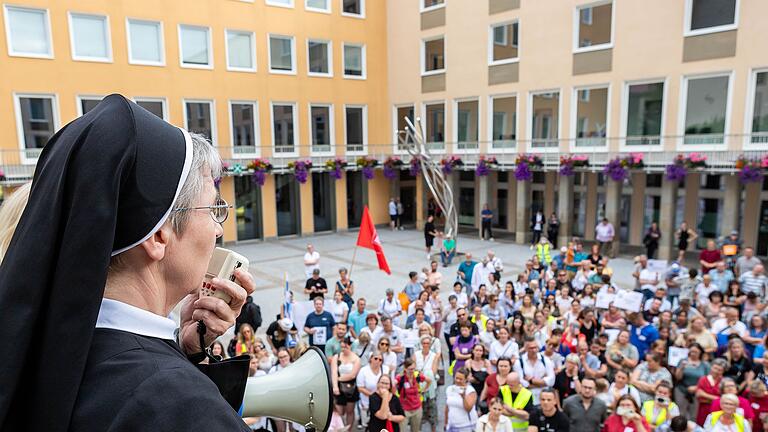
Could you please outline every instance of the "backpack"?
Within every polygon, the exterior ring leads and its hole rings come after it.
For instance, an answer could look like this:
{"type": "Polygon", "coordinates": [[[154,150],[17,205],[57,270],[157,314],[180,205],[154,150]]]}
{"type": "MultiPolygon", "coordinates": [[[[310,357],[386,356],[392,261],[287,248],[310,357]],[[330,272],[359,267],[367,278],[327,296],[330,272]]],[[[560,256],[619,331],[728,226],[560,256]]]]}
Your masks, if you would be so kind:
{"type": "Polygon", "coordinates": [[[236,320],[235,333],[239,332],[239,329],[242,324],[246,323],[252,326],[255,332],[263,323],[260,306],[249,300],[242,308],[240,314],[236,320]]]}

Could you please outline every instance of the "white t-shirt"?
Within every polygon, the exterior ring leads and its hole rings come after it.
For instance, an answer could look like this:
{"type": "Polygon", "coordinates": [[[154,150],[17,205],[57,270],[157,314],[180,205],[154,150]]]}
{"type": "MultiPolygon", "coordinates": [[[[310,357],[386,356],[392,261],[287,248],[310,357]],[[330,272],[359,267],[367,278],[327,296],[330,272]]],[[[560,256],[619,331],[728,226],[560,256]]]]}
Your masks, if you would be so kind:
{"type": "Polygon", "coordinates": [[[470,384],[462,388],[455,385],[451,385],[446,388],[446,405],[448,409],[448,414],[447,425],[450,427],[461,428],[470,426],[474,426],[477,422],[477,413],[473,405],[471,411],[467,412],[464,407],[463,397],[462,394],[466,394],[477,393],[470,384]]]}
{"type": "Polygon", "coordinates": [[[333,316],[336,323],[345,322],[344,317],[346,313],[348,313],[349,309],[348,305],[342,301],[337,304],[334,300],[329,307],[328,310],[333,316]]]}
{"type": "Polygon", "coordinates": [[[388,207],[390,217],[391,216],[395,216],[398,214],[397,207],[396,203],[394,201],[390,201],[388,207]]]}
{"type": "Polygon", "coordinates": [[[509,340],[506,344],[502,345],[502,343],[497,340],[490,344],[489,353],[489,359],[492,361],[497,360],[500,358],[517,358],[519,354],[519,347],[517,343],[513,340],[509,340]]]}
{"type": "MultiPolygon", "coordinates": [[[[377,390],[377,383],[382,374],[387,372],[385,371],[386,367],[382,367],[378,374],[374,374],[370,367],[371,366],[363,366],[360,370],[356,378],[356,386],[361,387],[374,392],[377,390]]],[[[361,392],[360,395],[360,403],[363,408],[368,408],[369,404],[369,397],[361,392]]]]}
{"type": "Polygon", "coordinates": [[[735,324],[729,326],[726,318],[721,318],[714,321],[712,325],[711,332],[715,337],[722,331],[724,335],[733,334],[737,334],[741,337],[748,335],[748,330],[745,324],[740,321],[736,321],[735,324]]]}
{"type": "Polygon", "coordinates": [[[695,289],[695,296],[697,305],[701,305],[704,306],[709,304],[709,294],[717,289],[716,285],[712,283],[709,284],[709,286],[705,286],[704,283],[699,283],[695,289]]]}
{"type": "MultiPolygon", "coordinates": [[[[640,396],[638,390],[633,386],[628,385],[630,384],[625,384],[624,388],[619,391],[620,397],[628,393],[640,405],[640,396]]],[[[608,394],[612,396],[614,395],[614,391],[616,390],[615,383],[611,383],[611,384],[608,390],[608,394]]],[[[609,406],[615,403],[616,398],[614,398],[609,406]]]]}
{"type": "MultiPolygon", "coordinates": [[[[640,272],[639,277],[640,280],[658,280],[655,278],[659,277],[658,281],[661,280],[657,272],[650,271],[647,267],[640,272]]],[[[654,291],[658,285],[646,284],[641,286],[641,289],[646,289],[654,291]]]]}
{"type": "Polygon", "coordinates": [[[378,311],[380,315],[396,316],[394,315],[398,312],[403,310],[397,298],[393,296],[392,301],[388,302],[386,297],[380,301],[378,311]]]}
{"type": "Polygon", "coordinates": [[[319,262],[320,254],[316,251],[314,251],[310,254],[309,252],[305,253],[304,257],[305,263],[307,260],[316,261],[316,264],[308,264],[310,265],[305,264],[305,274],[307,278],[311,278],[314,269],[320,269],[319,262]]]}
{"type": "Polygon", "coordinates": [[[452,295],[456,296],[457,300],[457,305],[460,307],[465,307],[468,305],[469,301],[466,292],[462,291],[458,293],[457,294],[454,290],[450,295],[452,295]]]}

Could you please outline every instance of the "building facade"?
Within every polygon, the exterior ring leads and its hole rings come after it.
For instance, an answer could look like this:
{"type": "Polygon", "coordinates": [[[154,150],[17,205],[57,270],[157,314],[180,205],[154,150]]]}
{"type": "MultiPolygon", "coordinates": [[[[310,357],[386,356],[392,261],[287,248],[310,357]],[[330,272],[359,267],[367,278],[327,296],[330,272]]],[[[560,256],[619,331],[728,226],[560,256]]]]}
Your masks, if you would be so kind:
{"type": "Polygon", "coordinates": [[[230,167],[220,185],[222,196],[235,206],[235,216],[225,223],[224,241],[241,241],[348,229],[358,225],[363,205],[369,205],[376,223],[386,222],[388,197],[399,196],[404,204],[406,221],[420,226],[427,212],[428,193],[422,181],[403,171],[390,180],[377,168],[369,181],[354,163],[365,155],[381,161],[392,154],[410,160],[397,138],[407,116],[418,123],[435,158],[457,154],[465,166],[451,174],[461,225],[475,229],[484,203],[494,210],[495,228],[513,233],[518,242],[527,242],[531,213],[536,210],[559,215],[561,240],[573,235],[591,239],[598,219],[606,216],[618,229],[621,245],[639,245],[651,221],[662,226],[662,257],[671,256],[674,228],[685,220],[706,239],[739,230],[745,242],[768,256],[768,183],[740,184],[734,164],[739,155],[758,159],[768,150],[768,54],[759,41],[768,40],[768,4],[756,0],[604,1],[568,0],[554,3],[519,0],[271,0],[137,1],[28,0],[4,4],[0,48],[0,145],[0,167],[6,192],[31,177],[39,150],[58,128],[90,109],[106,94],[120,92],[168,121],[209,137],[230,167]],[[707,168],[690,171],[682,182],[666,181],[664,169],[676,155],[694,152],[707,155],[707,168]],[[642,152],[645,165],[620,183],[607,178],[601,171],[612,158],[642,152]],[[515,159],[519,153],[538,153],[544,163],[529,182],[514,179],[515,159]],[[557,174],[561,155],[587,155],[590,165],[570,177],[557,174]],[[259,186],[247,166],[255,158],[267,158],[274,168],[259,186]],[[500,164],[489,176],[474,175],[479,155],[493,155],[500,164]],[[314,165],[305,183],[297,182],[288,164],[309,159],[314,165]],[[337,156],[350,164],[338,180],[323,165],[337,156]]]}

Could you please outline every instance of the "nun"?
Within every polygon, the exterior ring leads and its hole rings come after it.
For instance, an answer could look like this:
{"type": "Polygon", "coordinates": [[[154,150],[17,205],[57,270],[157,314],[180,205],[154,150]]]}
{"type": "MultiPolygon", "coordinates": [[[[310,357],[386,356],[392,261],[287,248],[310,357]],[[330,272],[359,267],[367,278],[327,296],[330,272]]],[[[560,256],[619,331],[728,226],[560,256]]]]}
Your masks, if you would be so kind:
{"type": "Polygon", "coordinates": [[[0,339],[18,349],[0,351],[0,430],[69,431],[116,431],[249,430],[213,382],[195,365],[206,357],[203,349],[232,326],[254,284],[248,272],[237,271],[236,282],[214,279],[215,288],[231,296],[230,304],[213,297],[199,297],[198,290],[230,207],[219,198],[214,182],[222,165],[216,152],[205,139],[171,125],[119,95],[110,95],[91,111],[62,128],[43,148],[34,176],[30,197],[0,268],[0,339]],[[180,327],[167,316],[180,303],[180,327]]]}

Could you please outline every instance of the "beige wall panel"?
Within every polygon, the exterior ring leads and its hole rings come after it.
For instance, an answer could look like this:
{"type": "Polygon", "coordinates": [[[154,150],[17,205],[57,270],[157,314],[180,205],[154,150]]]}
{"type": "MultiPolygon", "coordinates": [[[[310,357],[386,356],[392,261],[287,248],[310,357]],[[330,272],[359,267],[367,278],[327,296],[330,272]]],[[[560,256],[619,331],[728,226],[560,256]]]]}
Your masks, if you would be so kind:
{"type": "Polygon", "coordinates": [[[301,228],[301,234],[312,234],[314,231],[313,198],[313,187],[311,173],[310,177],[306,183],[299,185],[299,192],[301,228]]]}
{"type": "Polygon", "coordinates": [[[277,223],[276,200],[275,182],[274,175],[267,175],[265,182],[261,189],[263,224],[263,235],[264,239],[277,237],[277,223]]]}
{"type": "Polygon", "coordinates": [[[371,216],[375,224],[384,224],[389,222],[388,208],[388,204],[390,196],[390,181],[383,176],[383,170],[375,170],[375,174],[374,179],[364,181],[368,188],[368,205],[371,216]]]}
{"type": "MultiPolygon", "coordinates": [[[[237,241],[237,226],[235,213],[236,209],[230,209],[229,216],[223,225],[223,241],[228,242],[237,241]]],[[[227,203],[231,203],[234,205],[235,201],[234,182],[233,178],[229,177],[230,178],[223,178],[220,184],[220,192],[221,196],[227,203]]]]}
{"type": "Polygon", "coordinates": [[[588,74],[602,72],[611,72],[612,64],[613,49],[604,49],[606,50],[593,51],[573,54],[573,75],[588,74]]]}
{"type": "Polygon", "coordinates": [[[446,74],[443,73],[434,75],[424,76],[421,79],[422,88],[421,92],[424,93],[438,92],[445,91],[446,87],[446,74]]]}
{"type": "Polygon", "coordinates": [[[437,27],[444,26],[446,19],[446,6],[438,9],[426,12],[421,13],[421,30],[426,30],[437,27]]]}
{"type": "Polygon", "coordinates": [[[629,240],[629,244],[636,245],[642,244],[642,239],[645,234],[643,230],[645,207],[646,174],[641,172],[636,172],[632,174],[632,195],[630,207],[629,240]]]}
{"type": "Polygon", "coordinates": [[[489,0],[488,9],[490,14],[495,14],[506,11],[517,9],[520,7],[521,0],[489,0]]]}
{"type": "Polygon", "coordinates": [[[509,63],[511,64],[495,65],[488,66],[488,85],[494,85],[508,83],[517,83],[519,80],[519,63],[509,63]]]}
{"type": "Polygon", "coordinates": [[[335,192],[335,199],[336,197],[335,206],[336,212],[335,217],[337,230],[344,230],[348,229],[347,202],[346,173],[345,171],[342,178],[334,182],[335,192]]]}
{"type": "Polygon", "coordinates": [[[737,30],[702,35],[685,37],[684,42],[683,55],[682,57],[684,62],[688,62],[732,57],[736,55],[737,39],[738,34],[737,30]]]}

